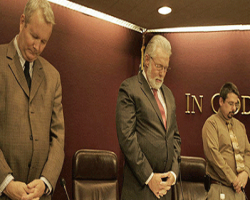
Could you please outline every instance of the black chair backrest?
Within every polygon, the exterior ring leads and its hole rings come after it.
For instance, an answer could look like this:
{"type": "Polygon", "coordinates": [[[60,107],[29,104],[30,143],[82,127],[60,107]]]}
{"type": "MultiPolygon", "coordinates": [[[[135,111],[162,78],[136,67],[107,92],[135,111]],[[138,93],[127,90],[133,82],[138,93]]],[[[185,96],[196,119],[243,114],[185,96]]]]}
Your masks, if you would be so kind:
{"type": "Polygon", "coordinates": [[[179,179],[174,188],[174,200],[205,200],[207,197],[207,193],[204,186],[204,179],[206,166],[206,162],[204,158],[199,157],[181,156],[181,160],[180,169],[181,173],[180,175],[182,182],[182,186],[180,181],[179,179]]]}
{"type": "Polygon", "coordinates": [[[102,150],[98,150],[82,149],[83,150],[78,150],[75,154],[73,158],[73,168],[72,172],[73,172],[72,176],[73,180],[73,199],[76,200],[118,200],[118,191],[117,168],[117,157],[114,152],[102,150]]]}

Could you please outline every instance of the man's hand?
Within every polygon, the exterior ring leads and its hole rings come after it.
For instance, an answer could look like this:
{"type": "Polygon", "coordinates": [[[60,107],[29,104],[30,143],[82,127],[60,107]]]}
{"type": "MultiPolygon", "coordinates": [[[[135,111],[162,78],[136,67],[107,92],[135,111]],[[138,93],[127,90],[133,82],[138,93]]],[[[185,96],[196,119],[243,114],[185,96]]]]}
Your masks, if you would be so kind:
{"type": "Polygon", "coordinates": [[[19,200],[23,197],[27,196],[27,193],[32,193],[33,191],[33,189],[29,189],[25,183],[17,181],[11,181],[6,187],[3,192],[6,195],[11,199],[14,200],[19,200]]]}
{"type": "Polygon", "coordinates": [[[44,193],[45,189],[45,184],[41,179],[37,179],[33,181],[27,185],[28,189],[32,190],[33,192],[28,194],[27,196],[23,196],[22,200],[36,200],[40,198],[44,193]]]}
{"type": "Polygon", "coordinates": [[[163,183],[162,178],[166,178],[168,177],[168,173],[154,173],[153,177],[152,178],[149,182],[148,185],[151,190],[155,195],[158,199],[159,198],[166,194],[167,192],[171,187],[170,185],[170,187],[166,184],[168,184],[167,182],[169,181],[164,182],[163,183]],[[161,190],[161,194],[160,192],[161,190]]]}
{"type": "Polygon", "coordinates": [[[236,192],[239,193],[241,192],[241,187],[245,188],[246,185],[248,180],[248,173],[246,171],[242,171],[244,172],[239,173],[237,177],[233,183],[233,186],[236,192]]]}
{"type": "Polygon", "coordinates": [[[163,181],[159,184],[165,188],[161,190],[160,189],[159,194],[161,197],[165,195],[166,193],[167,195],[167,191],[170,190],[172,185],[174,184],[175,180],[174,175],[170,172],[166,172],[168,173],[163,173],[166,175],[167,179],[167,181],[163,181]]]}

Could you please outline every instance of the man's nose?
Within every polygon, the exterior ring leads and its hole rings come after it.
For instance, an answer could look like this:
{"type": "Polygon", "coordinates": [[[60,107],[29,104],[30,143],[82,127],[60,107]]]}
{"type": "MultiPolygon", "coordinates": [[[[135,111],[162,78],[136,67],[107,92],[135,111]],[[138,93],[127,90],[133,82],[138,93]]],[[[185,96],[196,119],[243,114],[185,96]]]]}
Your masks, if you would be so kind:
{"type": "Polygon", "coordinates": [[[234,104],[232,107],[232,112],[235,113],[237,109],[236,105],[234,104]]]}
{"type": "Polygon", "coordinates": [[[164,71],[163,70],[159,71],[160,78],[161,77],[165,76],[164,75],[164,71]]]}
{"type": "Polygon", "coordinates": [[[35,40],[34,43],[33,47],[37,50],[39,50],[41,42],[39,40],[35,40]]]}

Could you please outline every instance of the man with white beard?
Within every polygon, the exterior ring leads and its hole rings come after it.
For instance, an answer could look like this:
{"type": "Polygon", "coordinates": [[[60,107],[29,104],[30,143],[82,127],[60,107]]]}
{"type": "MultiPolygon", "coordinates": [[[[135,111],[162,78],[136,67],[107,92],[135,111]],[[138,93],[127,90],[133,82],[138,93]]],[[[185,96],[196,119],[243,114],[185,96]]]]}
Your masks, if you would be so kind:
{"type": "Polygon", "coordinates": [[[149,200],[158,199],[171,200],[171,186],[176,183],[176,178],[179,174],[180,148],[181,139],[178,130],[176,119],[176,108],[174,96],[169,88],[162,83],[169,68],[169,61],[171,53],[171,46],[168,40],[164,36],[156,35],[149,42],[146,48],[144,58],[144,70],[141,70],[138,75],[125,80],[121,85],[119,91],[116,110],[116,123],[118,139],[121,149],[125,157],[124,176],[121,200],[149,200]]]}

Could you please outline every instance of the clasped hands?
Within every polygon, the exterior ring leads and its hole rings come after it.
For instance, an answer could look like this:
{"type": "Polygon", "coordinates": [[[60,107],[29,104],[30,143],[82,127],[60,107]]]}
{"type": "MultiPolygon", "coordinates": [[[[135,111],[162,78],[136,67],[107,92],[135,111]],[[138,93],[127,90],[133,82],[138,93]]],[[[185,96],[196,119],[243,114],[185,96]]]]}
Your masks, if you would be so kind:
{"type": "Polygon", "coordinates": [[[236,192],[239,193],[242,191],[241,188],[245,188],[246,185],[248,180],[248,173],[245,171],[242,172],[237,175],[237,177],[233,183],[233,186],[236,192]]]}
{"type": "Polygon", "coordinates": [[[154,173],[153,177],[152,178],[149,182],[148,185],[151,190],[155,195],[158,199],[159,199],[165,195],[166,195],[168,190],[170,190],[172,185],[175,181],[175,179],[172,173],[170,172],[166,172],[168,173],[154,173]],[[167,178],[167,180],[166,181],[162,181],[162,178],[167,178]]]}
{"type": "Polygon", "coordinates": [[[14,200],[39,200],[42,195],[44,194],[45,186],[44,182],[40,179],[37,179],[33,181],[26,185],[25,183],[18,181],[12,181],[8,184],[3,192],[6,195],[11,199],[14,200]]]}

